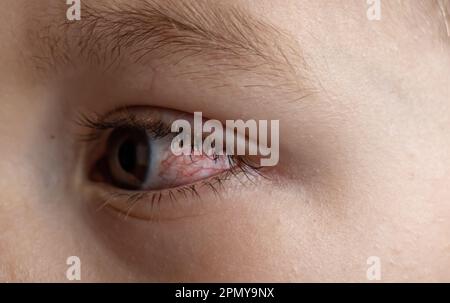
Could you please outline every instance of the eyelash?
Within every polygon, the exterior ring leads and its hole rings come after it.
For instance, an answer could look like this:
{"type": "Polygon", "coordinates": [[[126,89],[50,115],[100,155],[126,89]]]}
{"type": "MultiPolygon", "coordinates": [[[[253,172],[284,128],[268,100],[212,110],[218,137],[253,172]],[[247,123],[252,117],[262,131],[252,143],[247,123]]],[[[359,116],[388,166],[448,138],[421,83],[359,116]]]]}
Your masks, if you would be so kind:
{"type": "MultiPolygon", "coordinates": [[[[138,203],[145,201],[149,201],[151,209],[158,208],[158,204],[167,196],[171,202],[177,202],[179,197],[187,198],[189,194],[193,197],[201,200],[201,195],[198,190],[205,187],[211,190],[216,196],[220,196],[220,190],[224,188],[224,182],[234,178],[240,181],[242,185],[245,185],[241,178],[242,176],[252,184],[254,185],[257,177],[268,179],[261,167],[252,162],[247,156],[233,155],[226,155],[230,168],[214,176],[190,184],[184,185],[178,187],[152,191],[142,191],[128,192],[124,190],[120,190],[109,192],[107,196],[102,200],[101,208],[107,206],[112,199],[123,198],[128,208],[126,212],[126,217],[129,217],[129,211],[138,203]]],[[[112,119],[98,114],[89,114],[80,113],[78,118],[76,124],[91,131],[87,134],[80,134],[79,139],[84,142],[92,142],[99,141],[103,134],[107,131],[123,127],[139,129],[147,131],[153,139],[162,138],[172,134],[170,127],[160,120],[156,121],[148,121],[138,118],[133,114],[129,112],[125,109],[120,110],[121,116],[112,119]]],[[[216,156],[213,156],[212,160],[216,160],[216,156]]]]}

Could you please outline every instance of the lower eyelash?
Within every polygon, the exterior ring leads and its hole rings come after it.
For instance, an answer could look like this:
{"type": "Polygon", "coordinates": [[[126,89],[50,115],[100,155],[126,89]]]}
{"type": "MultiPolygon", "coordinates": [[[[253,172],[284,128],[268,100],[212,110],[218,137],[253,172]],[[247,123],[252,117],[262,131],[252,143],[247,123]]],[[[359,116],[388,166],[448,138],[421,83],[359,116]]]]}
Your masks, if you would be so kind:
{"type": "MultiPolygon", "coordinates": [[[[151,212],[156,209],[160,209],[160,204],[164,198],[168,198],[171,203],[177,203],[180,196],[186,198],[190,197],[201,200],[202,198],[199,190],[206,187],[212,191],[216,196],[220,196],[220,191],[224,186],[224,182],[234,178],[240,181],[244,185],[248,185],[243,182],[241,178],[243,175],[247,181],[254,185],[257,177],[262,177],[268,180],[268,177],[262,172],[260,167],[254,166],[241,156],[236,156],[227,156],[229,160],[232,164],[232,168],[208,179],[200,181],[194,184],[186,185],[173,189],[167,189],[158,191],[138,192],[129,192],[121,191],[109,192],[107,196],[101,204],[100,210],[110,205],[112,199],[123,199],[123,203],[129,206],[124,210],[117,210],[123,214],[125,219],[129,217],[133,208],[139,203],[150,203],[151,212]]],[[[141,219],[141,217],[131,216],[141,219]]],[[[153,220],[151,218],[146,220],[153,220]]]]}

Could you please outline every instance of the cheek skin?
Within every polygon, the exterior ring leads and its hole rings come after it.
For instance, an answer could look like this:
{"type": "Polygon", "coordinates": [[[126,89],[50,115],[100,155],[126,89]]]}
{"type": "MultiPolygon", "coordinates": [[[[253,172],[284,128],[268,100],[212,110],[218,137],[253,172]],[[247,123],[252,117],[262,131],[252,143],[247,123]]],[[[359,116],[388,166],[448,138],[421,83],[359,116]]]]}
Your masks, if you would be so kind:
{"type": "Polygon", "coordinates": [[[230,165],[226,156],[219,156],[216,160],[206,155],[178,156],[168,152],[160,163],[158,170],[157,176],[162,186],[178,186],[193,183],[218,174],[230,168],[230,165]]]}

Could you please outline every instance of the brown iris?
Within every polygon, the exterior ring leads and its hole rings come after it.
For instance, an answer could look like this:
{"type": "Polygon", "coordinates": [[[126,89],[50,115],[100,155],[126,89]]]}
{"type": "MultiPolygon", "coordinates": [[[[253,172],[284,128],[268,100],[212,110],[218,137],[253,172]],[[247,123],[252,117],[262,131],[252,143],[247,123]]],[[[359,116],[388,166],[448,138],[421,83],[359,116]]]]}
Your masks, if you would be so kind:
{"type": "Polygon", "coordinates": [[[107,163],[110,176],[114,184],[125,189],[142,189],[145,185],[148,179],[150,162],[150,140],[146,131],[141,129],[129,128],[120,128],[113,131],[108,139],[107,148],[107,163]]]}

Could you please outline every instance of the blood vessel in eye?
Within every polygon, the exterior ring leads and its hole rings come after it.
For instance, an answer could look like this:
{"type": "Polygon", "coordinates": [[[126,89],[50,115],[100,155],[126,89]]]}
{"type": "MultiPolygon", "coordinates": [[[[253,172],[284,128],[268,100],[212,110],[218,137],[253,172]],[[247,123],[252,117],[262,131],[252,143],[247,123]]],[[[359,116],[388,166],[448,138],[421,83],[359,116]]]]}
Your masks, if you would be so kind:
{"type": "Polygon", "coordinates": [[[230,165],[226,156],[221,156],[213,159],[213,158],[206,155],[202,155],[198,156],[194,155],[191,156],[187,155],[177,156],[170,153],[166,158],[166,159],[161,162],[158,176],[166,182],[172,185],[181,185],[190,183],[213,176],[229,168],[230,165]]]}

